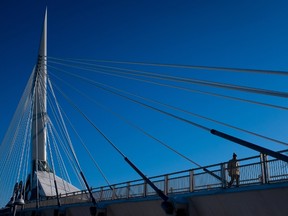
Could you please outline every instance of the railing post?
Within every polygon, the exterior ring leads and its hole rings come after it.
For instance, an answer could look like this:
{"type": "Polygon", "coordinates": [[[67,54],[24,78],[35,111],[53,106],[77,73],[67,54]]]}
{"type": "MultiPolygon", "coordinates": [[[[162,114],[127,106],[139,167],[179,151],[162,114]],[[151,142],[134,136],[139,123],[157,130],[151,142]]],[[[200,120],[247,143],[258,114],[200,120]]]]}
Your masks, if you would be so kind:
{"type": "Polygon", "coordinates": [[[127,192],[126,190],[127,194],[126,193],[127,200],[130,196],[130,182],[127,182],[127,192]]]}
{"type": "Polygon", "coordinates": [[[100,192],[99,201],[102,201],[103,195],[103,187],[101,187],[100,192]]]}
{"type": "Polygon", "coordinates": [[[189,181],[189,191],[192,192],[194,191],[194,182],[195,184],[194,179],[194,171],[192,170],[190,170],[189,175],[190,173],[189,178],[190,176],[189,181]]]}
{"type": "Polygon", "coordinates": [[[116,189],[114,184],[113,186],[112,189],[113,187],[112,194],[112,200],[114,200],[115,199],[116,189]]]}
{"type": "Polygon", "coordinates": [[[227,183],[226,176],[226,168],[225,163],[221,163],[220,167],[221,171],[222,186],[222,188],[226,188],[226,181],[227,183]]]}
{"type": "Polygon", "coordinates": [[[262,173],[261,179],[261,183],[264,184],[268,183],[269,181],[269,179],[267,167],[268,166],[267,161],[267,155],[262,153],[260,153],[261,170],[261,175],[262,173]]]}
{"type": "Polygon", "coordinates": [[[144,181],[143,190],[143,197],[146,197],[147,195],[147,183],[148,182],[144,181]]]}
{"type": "Polygon", "coordinates": [[[167,195],[168,193],[169,180],[169,176],[167,175],[165,175],[164,180],[164,194],[167,195]]]}

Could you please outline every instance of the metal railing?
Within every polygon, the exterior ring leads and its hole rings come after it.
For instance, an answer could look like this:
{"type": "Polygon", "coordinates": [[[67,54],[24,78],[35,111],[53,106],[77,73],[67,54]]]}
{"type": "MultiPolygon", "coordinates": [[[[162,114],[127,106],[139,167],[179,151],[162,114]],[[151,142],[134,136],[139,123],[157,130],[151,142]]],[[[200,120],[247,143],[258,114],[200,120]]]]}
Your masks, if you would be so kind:
{"type": "MultiPolygon", "coordinates": [[[[149,178],[159,189],[163,191],[165,195],[169,195],[193,192],[223,188],[227,187],[227,182],[230,180],[226,168],[228,163],[220,163],[200,168],[186,170],[153,177],[149,178]]],[[[240,164],[240,186],[274,183],[288,181],[288,163],[274,159],[268,160],[266,155],[261,154],[258,156],[238,160],[240,164]]],[[[151,196],[157,196],[156,192],[142,179],[136,180],[103,187],[92,188],[93,195],[97,202],[121,199],[127,199],[151,196]]],[[[61,205],[87,202],[91,201],[87,191],[81,191],[65,194],[60,196],[61,205]]],[[[56,197],[39,200],[39,206],[53,206],[57,205],[56,197]]],[[[36,201],[25,204],[25,208],[36,208],[36,201]]]]}

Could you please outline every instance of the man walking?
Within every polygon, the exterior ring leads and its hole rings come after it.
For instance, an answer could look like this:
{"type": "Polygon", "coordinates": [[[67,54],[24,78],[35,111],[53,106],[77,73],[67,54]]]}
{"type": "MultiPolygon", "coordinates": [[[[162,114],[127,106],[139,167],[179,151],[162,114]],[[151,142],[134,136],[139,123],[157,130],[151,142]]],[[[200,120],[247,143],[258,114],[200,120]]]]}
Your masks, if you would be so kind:
{"type": "Polygon", "coordinates": [[[236,181],[236,187],[239,187],[239,181],[240,175],[239,164],[237,160],[237,156],[234,152],[233,154],[233,159],[229,160],[227,169],[228,171],[229,176],[231,177],[231,181],[228,183],[228,187],[230,188],[234,181],[235,179],[236,181]]]}

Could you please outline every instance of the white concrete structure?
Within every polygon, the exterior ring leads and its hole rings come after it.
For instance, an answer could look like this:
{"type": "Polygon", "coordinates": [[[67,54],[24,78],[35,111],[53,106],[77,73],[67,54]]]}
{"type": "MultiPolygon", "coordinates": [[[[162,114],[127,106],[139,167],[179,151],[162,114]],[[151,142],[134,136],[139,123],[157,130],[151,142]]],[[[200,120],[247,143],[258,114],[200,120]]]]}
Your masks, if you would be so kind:
{"type": "Polygon", "coordinates": [[[46,197],[58,195],[55,188],[57,184],[58,194],[65,194],[70,192],[79,191],[79,189],[75,187],[66,181],[62,179],[55,175],[53,170],[50,167],[47,161],[47,154],[46,150],[47,140],[47,8],[45,13],[42,36],[39,48],[37,65],[36,65],[34,73],[35,73],[34,84],[34,105],[33,109],[32,130],[32,162],[31,183],[30,190],[31,188],[32,199],[36,199],[36,197],[42,196],[46,197]]]}

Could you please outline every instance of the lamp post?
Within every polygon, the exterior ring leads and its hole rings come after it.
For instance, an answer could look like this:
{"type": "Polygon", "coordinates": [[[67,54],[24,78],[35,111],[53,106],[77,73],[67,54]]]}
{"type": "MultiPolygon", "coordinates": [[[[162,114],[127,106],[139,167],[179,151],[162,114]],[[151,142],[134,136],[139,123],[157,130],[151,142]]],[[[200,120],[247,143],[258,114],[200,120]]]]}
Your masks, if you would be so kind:
{"type": "Polygon", "coordinates": [[[17,182],[14,187],[13,193],[11,198],[9,202],[7,203],[6,207],[12,208],[11,209],[11,214],[14,216],[16,215],[17,210],[17,206],[21,206],[25,205],[25,202],[23,196],[23,183],[21,180],[20,183],[17,182]]]}

